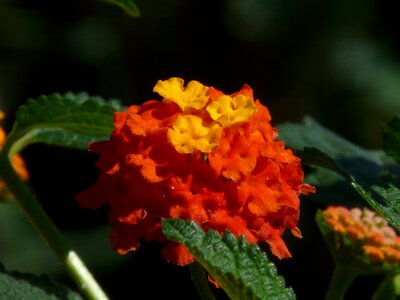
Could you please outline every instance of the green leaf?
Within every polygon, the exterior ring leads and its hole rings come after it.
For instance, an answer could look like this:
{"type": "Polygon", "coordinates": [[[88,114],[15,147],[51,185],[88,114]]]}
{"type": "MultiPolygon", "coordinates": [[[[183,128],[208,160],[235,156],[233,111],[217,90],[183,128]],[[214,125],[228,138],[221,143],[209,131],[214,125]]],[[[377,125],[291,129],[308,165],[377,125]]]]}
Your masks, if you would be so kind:
{"type": "Polygon", "coordinates": [[[30,300],[34,299],[47,300],[84,300],[81,296],[67,287],[59,283],[44,275],[38,276],[31,274],[15,272],[6,272],[0,264],[0,299],[7,299],[30,300]]]}
{"type": "Polygon", "coordinates": [[[164,235],[169,239],[176,242],[181,243],[186,247],[197,261],[203,266],[210,276],[215,278],[231,299],[246,299],[250,300],[254,299],[296,299],[292,289],[285,287],[284,279],[278,275],[275,266],[268,259],[265,253],[256,245],[249,245],[244,237],[238,238],[228,231],[222,236],[214,230],[209,230],[206,234],[199,225],[192,221],[187,221],[180,219],[164,219],[162,227],[164,235]]]}
{"type": "Polygon", "coordinates": [[[140,16],[140,11],[136,4],[133,1],[129,0],[104,0],[106,1],[113,4],[117,5],[122,8],[125,12],[131,16],[136,17],[140,16]]]}
{"type": "Polygon", "coordinates": [[[286,145],[294,149],[298,155],[302,158],[305,163],[329,169],[343,176],[348,182],[375,210],[387,218],[391,225],[400,231],[400,206],[399,167],[392,159],[388,157],[381,151],[372,151],[366,150],[353,144],[318,124],[318,123],[307,117],[302,124],[293,124],[289,123],[279,126],[280,138],[285,141],[286,145]]]}
{"type": "Polygon", "coordinates": [[[397,161],[400,162],[400,115],[398,115],[392,119],[389,123],[383,126],[383,147],[386,153],[392,157],[397,161]]]}
{"type": "Polygon", "coordinates": [[[310,117],[306,117],[301,124],[285,123],[278,126],[279,134],[279,139],[284,140],[286,144],[295,149],[302,149],[306,147],[313,148],[315,149],[311,151],[319,151],[322,155],[325,154],[324,160],[339,157],[343,155],[354,157],[380,163],[379,155],[364,149],[346,140],[337,134],[323,127],[310,117]]]}
{"type": "Polygon", "coordinates": [[[317,187],[317,193],[308,195],[307,198],[314,201],[323,206],[333,205],[352,206],[364,206],[365,201],[348,183],[345,178],[337,173],[321,167],[315,167],[306,175],[305,180],[308,184],[317,187]]]}
{"type": "Polygon", "coordinates": [[[47,96],[41,96],[35,99],[28,100],[26,104],[19,107],[16,117],[16,121],[3,149],[12,153],[18,152],[28,145],[34,143],[45,143],[53,145],[78,149],[87,149],[88,144],[95,141],[108,139],[114,127],[113,122],[113,113],[121,108],[115,100],[107,102],[98,97],[91,97],[84,93],[76,94],[68,93],[64,95],[54,94],[47,96]]]}

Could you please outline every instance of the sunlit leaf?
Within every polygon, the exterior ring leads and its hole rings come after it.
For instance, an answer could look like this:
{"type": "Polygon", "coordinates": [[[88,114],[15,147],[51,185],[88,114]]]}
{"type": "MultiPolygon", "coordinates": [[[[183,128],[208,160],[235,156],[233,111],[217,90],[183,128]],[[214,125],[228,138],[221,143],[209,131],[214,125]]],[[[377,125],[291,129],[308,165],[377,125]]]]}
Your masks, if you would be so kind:
{"type": "Polygon", "coordinates": [[[26,104],[19,107],[13,129],[8,138],[3,148],[9,150],[12,148],[12,152],[18,152],[28,145],[34,143],[42,143],[78,149],[86,149],[89,143],[95,141],[108,139],[113,129],[113,113],[121,108],[116,100],[107,102],[98,97],[90,97],[85,93],[75,94],[69,93],[64,95],[54,94],[47,96],[41,96],[35,99],[28,100],[26,104]]]}
{"type": "Polygon", "coordinates": [[[228,231],[222,236],[214,230],[210,230],[206,233],[195,222],[178,219],[163,219],[163,232],[168,239],[181,243],[188,249],[193,256],[205,269],[221,286],[231,299],[243,300],[262,299],[296,299],[292,289],[286,287],[283,278],[277,274],[276,268],[268,259],[265,253],[256,245],[249,245],[244,237],[238,238],[228,231]]]}

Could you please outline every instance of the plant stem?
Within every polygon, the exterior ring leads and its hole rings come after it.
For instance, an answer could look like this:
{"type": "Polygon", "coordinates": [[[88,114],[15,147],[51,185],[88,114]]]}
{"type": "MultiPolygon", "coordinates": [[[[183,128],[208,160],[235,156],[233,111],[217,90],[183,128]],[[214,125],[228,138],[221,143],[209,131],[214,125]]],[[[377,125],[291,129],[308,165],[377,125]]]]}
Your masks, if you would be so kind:
{"type": "Polygon", "coordinates": [[[331,282],[330,283],[328,291],[326,295],[325,300],[339,300],[343,299],[346,292],[349,287],[357,275],[352,269],[351,271],[351,266],[336,265],[331,282]]]}
{"type": "Polygon", "coordinates": [[[209,283],[204,270],[200,264],[196,262],[191,264],[190,263],[189,267],[191,274],[192,280],[193,280],[197,290],[202,300],[214,300],[216,299],[210,288],[209,283]]]}
{"type": "Polygon", "coordinates": [[[375,293],[372,298],[372,300],[393,300],[397,298],[397,297],[400,293],[399,289],[400,279],[400,274],[388,274],[379,287],[375,293]]]}
{"type": "Polygon", "coordinates": [[[27,187],[21,180],[15,172],[5,151],[0,152],[0,176],[14,196],[22,209],[30,221],[38,231],[62,263],[63,263],[83,294],[89,299],[94,300],[104,300],[108,298],[79,257],[71,248],[64,239],[61,233],[39,204],[27,187]]]}

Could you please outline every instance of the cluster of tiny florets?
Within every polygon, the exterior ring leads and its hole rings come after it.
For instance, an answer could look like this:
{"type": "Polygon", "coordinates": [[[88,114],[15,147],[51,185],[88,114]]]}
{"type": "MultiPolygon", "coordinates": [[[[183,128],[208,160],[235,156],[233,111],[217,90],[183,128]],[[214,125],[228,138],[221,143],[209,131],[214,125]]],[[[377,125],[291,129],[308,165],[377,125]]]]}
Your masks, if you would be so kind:
{"type": "Polygon", "coordinates": [[[385,219],[374,212],[366,208],[361,209],[359,208],[348,209],[344,207],[332,207],[327,208],[323,213],[326,222],[332,230],[336,234],[347,238],[353,246],[357,247],[373,262],[388,262],[397,265],[400,261],[400,238],[392,227],[390,227],[385,219]]]}
{"type": "Polygon", "coordinates": [[[205,86],[197,81],[191,81],[185,86],[181,78],[171,78],[156,84],[154,91],[162,97],[161,101],[155,100],[146,101],[140,106],[132,106],[123,112],[116,112],[114,120],[115,128],[109,140],[90,144],[90,150],[100,155],[97,165],[100,170],[99,179],[89,190],[78,195],[77,199],[82,206],[93,208],[106,204],[110,207],[109,220],[115,229],[110,236],[114,248],[121,254],[137,249],[141,240],[167,242],[162,255],[171,262],[183,265],[192,262],[193,258],[182,245],[166,241],[161,230],[161,218],[181,218],[195,221],[206,230],[210,228],[222,232],[229,230],[237,236],[244,235],[249,243],[267,242],[273,254],[281,258],[290,257],[290,253],[281,237],[286,228],[298,237],[302,236],[297,226],[299,215],[299,195],[313,192],[313,188],[303,183],[303,173],[299,159],[280,141],[276,141],[277,130],[270,125],[271,118],[268,109],[253,97],[253,90],[245,84],[239,92],[227,95],[212,87],[205,86]]]}

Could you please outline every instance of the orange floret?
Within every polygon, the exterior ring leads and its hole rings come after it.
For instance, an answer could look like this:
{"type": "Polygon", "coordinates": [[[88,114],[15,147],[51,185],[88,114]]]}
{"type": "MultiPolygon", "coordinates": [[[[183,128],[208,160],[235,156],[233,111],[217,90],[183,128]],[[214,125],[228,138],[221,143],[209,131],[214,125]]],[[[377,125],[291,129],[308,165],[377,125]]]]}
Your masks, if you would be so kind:
{"type": "MultiPolygon", "coordinates": [[[[29,179],[29,174],[26,168],[25,163],[21,156],[17,154],[13,155],[11,159],[11,163],[14,169],[20,178],[24,181],[30,180],[29,179]]],[[[6,199],[8,199],[12,197],[10,193],[7,189],[4,183],[0,179],[0,197],[6,199]]],[[[5,132],[1,126],[0,128],[0,151],[1,149],[7,136],[5,132]]],[[[4,118],[4,114],[1,110],[0,113],[0,121],[4,118]]]]}
{"type": "Polygon", "coordinates": [[[399,237],[396,236],[394,229],[389,226],[386,220],[372,211],[366,208],[362,209],[357,208],[349,209],[342,207],[337,207],[331,206],[322,212],[326,223],[335,234],[343,238],[348,238],[352,246],[359,250],[371,261],[375,263],[380,263],[387,262],[392,264],[396,264],[400,263],[400,248],[399,237]]]}
{"type": "Polygon", "coordinates": [[[168,80],[158,82],[154,90],[163,97],[162,101],[148,101],[140,106],[132,106],[125,111],[116,113],[114,120],[115,128],[109,140],[91,144],[89,150],[101,154],[97,164],[100,170],[98,182],[76,197],[82,207],[95,208],[107,203],[110,207],[109,220],[114,229],[110,237],[114,248],[121,254],[136,250],[142,240],[167,243],[162,255],[170,262],[183,265],[193,262],[191,255],[182,245],[167,242],[161,231],[161,218],[181,218],[195,221],[205,229],[213,229],[222,233],[227,229],[237,236],[244,235],[249,243],[266,242],[277,257],[286,258],[291,256],[281,236],[287,227],[297,238],[302,236],[297,226],[299,215],[299,195],[313,192],[314,188],[303,183],[304,176],[299,159],[289,150],[284,148],[284,142],[276,141],[277,131],[270,124],[271,118],[267,108],[253,98],[253,92],[247,84],[237,93],[226,95],[220,91],[192,80],[185,89],[183,79],[172,78],[168,80]]]}

